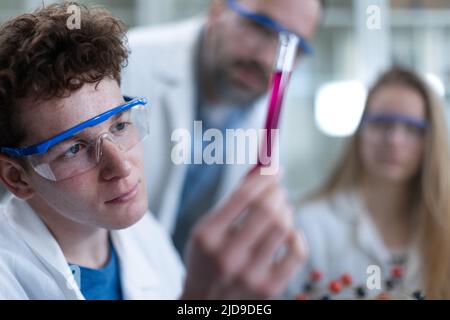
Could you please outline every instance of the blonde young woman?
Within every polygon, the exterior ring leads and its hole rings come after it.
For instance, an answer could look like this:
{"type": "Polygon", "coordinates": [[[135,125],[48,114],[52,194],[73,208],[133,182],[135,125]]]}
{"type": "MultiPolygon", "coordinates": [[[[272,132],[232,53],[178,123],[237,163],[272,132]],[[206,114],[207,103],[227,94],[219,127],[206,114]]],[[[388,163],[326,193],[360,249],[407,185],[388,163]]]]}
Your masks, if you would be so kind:
{"type": "Polygon", "coordinates": [[[414,292],[417,299],[419,290],[429,299],[450,299],[450,167],[448,134],[442,105],[423,80],[411,71],[395,68],[384,73],[370,90],[360,127],[349,143],[347,150],[328,182],[302,207],[297,217],[298,228],[304,231],[309,245],[310,258],[291,287],[292,294],[302,294],[300,298],[316,297],[370,297],[384,292],[395,291],[397,297],[408,297],[414,292]]]}

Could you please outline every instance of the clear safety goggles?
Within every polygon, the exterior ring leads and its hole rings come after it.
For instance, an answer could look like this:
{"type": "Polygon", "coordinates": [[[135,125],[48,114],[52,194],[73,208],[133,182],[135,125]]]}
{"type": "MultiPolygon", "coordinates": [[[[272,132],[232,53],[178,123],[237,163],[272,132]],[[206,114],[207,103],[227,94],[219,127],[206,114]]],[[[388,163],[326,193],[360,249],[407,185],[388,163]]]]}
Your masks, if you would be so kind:
{"type": "Polygon", "coordinates": [[[100,161],[102,155],[103,145],[106,141],[112,142],[122,153],[128,151],[149,136],[149,118],[146,98],[133,99],[124,97],[126,103],[103,113],[38,144],[32,146],[17,148],[0,148],[1,153],[20,158],[26,158],[37,174],[51,181],[59,181],[80,175],[95,167],[100,161]],[[97,132],[100,124],[104,130],[94,135],[93,132],[97,132]]]}

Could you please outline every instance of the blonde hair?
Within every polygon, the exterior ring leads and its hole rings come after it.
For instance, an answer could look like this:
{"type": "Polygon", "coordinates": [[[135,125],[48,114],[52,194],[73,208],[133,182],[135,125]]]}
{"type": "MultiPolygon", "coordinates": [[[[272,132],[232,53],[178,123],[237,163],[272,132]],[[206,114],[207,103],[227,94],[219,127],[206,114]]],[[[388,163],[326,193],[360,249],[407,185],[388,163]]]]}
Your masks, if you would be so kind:
{"type": "MultiPolygon", "coordinates": [[[[414,200],[415,212],[417,223],[417,240],[423,273],[423,284],[427,298],[432,299],[450,299],[450,157],[447,127],[442,103],[424,81],[412,71],[399,68],[393,68],[382,75],[370,90],[366,103],[365,113],[373,96],[382,88],[389,85],[398,85],[410,88],[418,92],[424,98],[428,125],[425,135],[425,145],[422,166],[416,178],[411,181],[412,185],[410,199],[414,200]]],[[[315,199],[328,197],[340,190],[361,185],[363,169],[359,153],[360,127],[356,134],[350,139],[345,152],[330,178],[321,189],[312,195],[309,199],[315,199]]]]}

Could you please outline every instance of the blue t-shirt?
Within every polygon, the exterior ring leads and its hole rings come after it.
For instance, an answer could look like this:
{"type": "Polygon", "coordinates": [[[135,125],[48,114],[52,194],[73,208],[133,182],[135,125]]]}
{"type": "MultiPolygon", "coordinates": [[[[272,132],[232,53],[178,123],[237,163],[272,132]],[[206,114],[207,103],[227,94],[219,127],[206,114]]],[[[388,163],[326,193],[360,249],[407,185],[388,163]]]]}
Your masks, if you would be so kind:
{"type": "Polygon", "coordinates": [[[100,269],[92,269],[74,265],[71,265],[72,269],[76,266],[79,271],[78,278],[81,291],[86,300],[123,300],[120,279],[120,270],[119,261],[113,245],[111,244],[111,251],[109,260],[106,266],[100,269]]]}

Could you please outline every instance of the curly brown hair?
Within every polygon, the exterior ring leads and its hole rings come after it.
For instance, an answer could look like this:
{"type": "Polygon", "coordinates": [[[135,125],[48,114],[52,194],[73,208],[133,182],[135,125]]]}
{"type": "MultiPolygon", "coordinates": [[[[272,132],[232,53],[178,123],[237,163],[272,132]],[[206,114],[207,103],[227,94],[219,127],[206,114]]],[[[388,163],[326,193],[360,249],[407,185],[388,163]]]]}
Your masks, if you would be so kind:
{"type": "Polygon", "coordinates": [[[88,8],[73,2],[66,1],[62,3],[45,6],[30,14],[23,14],[7,22],[0,26],[0,147],[17,147],[24,138],[24,129],[17,116],[20,103],[25,99],[43,100],[66,96],[79,89],[85,84],[99,83],[103,78],[110,77],[120,83],[121,69],[125,66],[129,53],[125,43],[127,29],[124,23],[104,9],[97,7],[88,8]],[[80,9],[81,29],[68,29],[67,23],[72,14],[70,5],[75,5],[80,9]]]}

